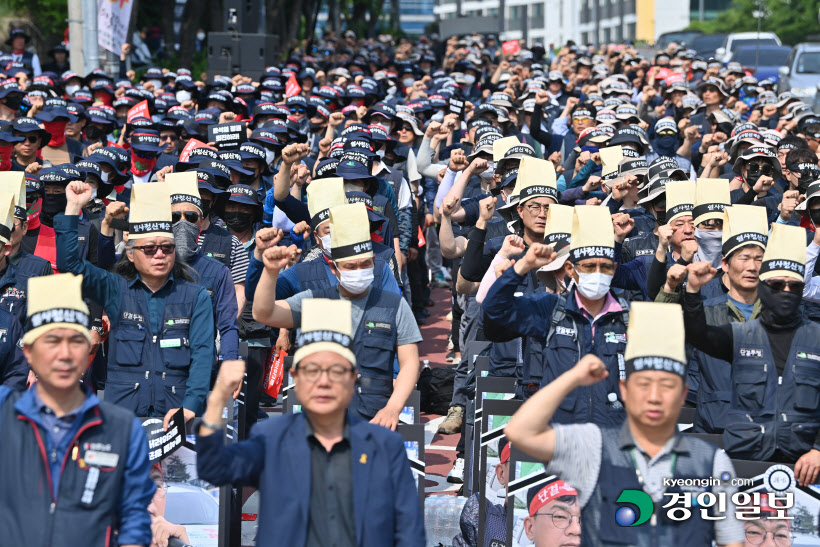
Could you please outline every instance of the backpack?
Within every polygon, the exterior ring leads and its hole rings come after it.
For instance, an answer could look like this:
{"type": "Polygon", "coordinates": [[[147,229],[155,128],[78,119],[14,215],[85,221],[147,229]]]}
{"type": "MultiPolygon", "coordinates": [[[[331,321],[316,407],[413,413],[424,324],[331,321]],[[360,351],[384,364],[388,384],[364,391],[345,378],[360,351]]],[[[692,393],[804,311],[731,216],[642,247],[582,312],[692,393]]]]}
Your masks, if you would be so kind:
{"type": "Polygon", "coordinates": [[[453,395],[455,372],[455,364],[437,368],[425,368],[421,371],[417,385],[420,392],[420,411],[428,413],[442,415],[447,415],[453,395]]]}

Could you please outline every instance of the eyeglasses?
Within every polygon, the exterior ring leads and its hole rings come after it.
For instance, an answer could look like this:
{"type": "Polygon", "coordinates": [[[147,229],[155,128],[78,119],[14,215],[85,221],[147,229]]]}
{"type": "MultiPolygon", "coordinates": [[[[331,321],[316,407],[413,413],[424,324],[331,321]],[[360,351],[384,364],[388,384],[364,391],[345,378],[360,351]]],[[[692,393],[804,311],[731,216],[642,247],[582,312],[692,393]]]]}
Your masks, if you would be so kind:
{"type": "Polygon", "coordinates": [[[531,203],[533,204],[528,204],[524,207],[533,215],[537,215],[542,212],[547,214],[550,206],[549,204],[545,204],[531,203]]]}
{"type": "Polygon", "coordinates": [[[155,497],[159,499],[161,499],[165,498],[168,490],[168,485],[163,483],[164,484],[161,484],[157,485],[157,489],[155,493],[155,497]]]}
{"type": "Polygon", "coordinates": [[[773,167],[767,164],[751,163],[748,167],[748,172],[751,174],[756,174],[759,172],[765,176],[770,176],[773,172],[773,167]]]}
{"type": "Polygon", "coordinates": [[[408,125],[403,125],[400,129],[400,131],[412,132],[413,130],[412,126],[408,125]]]}
{"type": "Polygon", "coordinates": [[[577,272],[587,274],[599,272],[609,275],[613,274],[615,270],[615,264],[610,262],[611,263],[592,263],[576,264],[575,268],[577,272]]]}
{"type": "Polygon", "coordinates": [[[305,109],[300,107],[291,107],[289,108],[291,112],[291,113],[298,114],[303,114],[305,113],[305,109]]]}
{"type": "Polygon", "coordinates": [[[333,365],[327,368],[322,368],[314,364],[307,364],[303,365],[297,365],[296,369],[298,376],[308,382],[312,383],[318,381],[322,374],[326,372],[331,382],[338,383],[344,382],[354,370],[352,367],[347,367],[340,365],[333,365]]]}
{"type": "Polygon", "coordinates": [[[151,257],[155,255],[159,249],[163,254],[167,256],[173,254],[175,250],[175,244],[171,243],[165,243],[160,245],[152,245],[136,246],[133,248],[141,251],[147,256],[151,257]]]}
{"type": "Polygon", "coordinates": [[[758,528],[750,528],[745,531],[746,540],[753,545],[761,545],[766,539],[767,535],[771,534],[774,542],[777,547],[789,547],[793,544],[794,537],[785,530],[781,530],[772,532],[763,530],[758,528]]]}
{"type": "Polygon", "coordinates": [[[40,139],[40,135],[26,135],[28,136],[24,136],[24,140],[30,143],[35,143],[40,139]]]}
{"type": "Polygon", "coordinates": [[[198,222],[200,218],[200,214],[196,212],[190,211],[181,212],[172,212],[172,223],[175,224],[181,220],[184,217],[187,222],[194,223],[198,222]]]}
{"type": "Polygon", "coordinates": [[[793,280],[782,280],[774,279],[762,282],[776,291],[787,291],[794,294],[802,294],[804,289],[804,282],[793,280]]]}
{"type": "Polygon", "coordinates": [[[179,137],[177,135],[173,134],[169,134],[165,135],[161,135],[160,138],[160,142],[169,140],[172,141],[178,141],[179,137]]]}
{"type": "Polygon", "coordinates": [[[584,117],[575,117],[573,118],[572,119],[573,123],[577,122],[578,123],[587,123],[592,121],[592,118],[584,117]]]}
{"type": "Polygon", "coordinates": [[[565,529],[569,527],[574,519],[580,526],[581,520],[581,516],[579,515],[575,516],[563,510],[556,510],[551,513],[535,513],[536,516],[551,516],[553,524],[556,528],[565,529]]]}

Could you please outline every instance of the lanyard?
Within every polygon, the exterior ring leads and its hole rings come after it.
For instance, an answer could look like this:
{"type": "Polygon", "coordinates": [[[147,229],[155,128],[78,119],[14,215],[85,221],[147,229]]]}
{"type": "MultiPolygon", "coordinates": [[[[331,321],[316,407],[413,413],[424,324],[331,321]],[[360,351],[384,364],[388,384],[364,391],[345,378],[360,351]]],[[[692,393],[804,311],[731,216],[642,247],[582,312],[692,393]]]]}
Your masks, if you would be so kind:
{"type": "MultiPolygon", "coordinates": [[[[630,454],[633,465],[635,469],[636,475],[639,483],[642,489],[645,484],[644,479],[638,465],[634,449],[630,449],[630,454]]],[[[671,456],[670,471],[670,475],[674,475],[677,459],[677,454],[673,452],[671,456]]],[[[649,465],[647,462],[647,467],[649,465]]]]}

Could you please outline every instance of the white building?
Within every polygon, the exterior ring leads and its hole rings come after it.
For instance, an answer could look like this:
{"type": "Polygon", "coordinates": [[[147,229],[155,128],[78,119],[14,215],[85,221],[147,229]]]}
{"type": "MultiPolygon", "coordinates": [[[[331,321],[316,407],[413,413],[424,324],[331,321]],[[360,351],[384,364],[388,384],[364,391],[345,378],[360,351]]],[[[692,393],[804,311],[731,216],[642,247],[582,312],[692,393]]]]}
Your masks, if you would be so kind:
{"type": "Polygon", "coordinates": [[[504,14],[502,40],[517,39],[526,39],[529,44],[540,42],[546,47],[553,43],[557,47],[569,40],[585,44],[618,43],[628,39],[652,42],[663,32],[679,30],[689,25],[690,3],[671,0],[443,0],[438,0],[433,12],[441,20],[457,17],[498,16],[500,12],[504,14]]]}

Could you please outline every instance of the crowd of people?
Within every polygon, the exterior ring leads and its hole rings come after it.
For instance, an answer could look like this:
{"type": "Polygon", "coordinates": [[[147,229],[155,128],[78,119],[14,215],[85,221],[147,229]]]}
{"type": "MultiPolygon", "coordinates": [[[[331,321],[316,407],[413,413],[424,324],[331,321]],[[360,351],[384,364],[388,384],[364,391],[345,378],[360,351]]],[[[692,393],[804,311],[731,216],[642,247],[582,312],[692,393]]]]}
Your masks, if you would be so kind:
{"type": "MultiPolygon", "coordinates": [[[[126,69],[130,48],[123,45],[119,74],[71,72],[64,45],[53,49],[54,63],[41,67],[23,31],[14,30],[0,90],[0,399],[2,528],[13,545],[107,544],[164,546],[179,530],[160,517],[161,472],[149,472],[147,440],[136,417],[159,417],[167,427],[179,412],[196,424],[199,476],[213,484],[253,485],[261,492],[260,545],[424,545],[424,522],[404,446],[395,428],[420,375],[420,326],[427,322],[435,287],[449,290],[451,333],[447,358],[456,372],[452,400],[438,433],[462,435],[449,482],[465,482],[465,427],[472,418],[473,356],[461,353],[470,342],[483,341],[492,376],[515,378],[515,398],[525,402],[506,428],[495,476],[508,485],[510,445],[545,463],[555,480],[529,490],[525,534],[536,547],[559,545],[792,545],[788,521],[764,518],[779,507],[758,503],[759,520],[656,520],[635,528],[615,523],[619,491],[644,490],[657,505],[669,492],[662,479],[735,475],[731,458],[789,464],[800,486],[815,484],[820,468],[820,285],[816,260],[820,251],[820,117],[799,98],[751,75],[740,65],[702,58],[678,43],[648,58],[629,45],[530,47],[505,55],[496,36],[453,37],[440,41],[328,35],[253,78],[242,74],[195,76],[190,70],[149,68],[138,78],[126,69]],[[271,419],[259,411],[266,365],[283,350],[294,357],[290,371],[303,412],[271,419]],[[241,390],[244,377],[248,440],[224,446],[223,409],[241,390]],[[694,432],[721,436],[721,447],[677,431],[684,406],[694,408],[694,432]],[[235,145],[223,147],[209,127],[244,122],[235,145]]],[[[456,546],[506,541],[506,505],[472,497],[463,510],[456,546]]]]}

